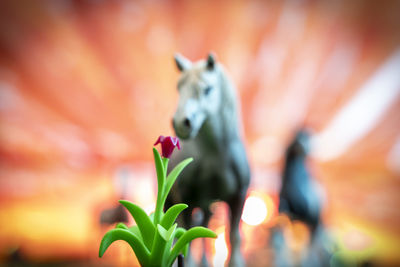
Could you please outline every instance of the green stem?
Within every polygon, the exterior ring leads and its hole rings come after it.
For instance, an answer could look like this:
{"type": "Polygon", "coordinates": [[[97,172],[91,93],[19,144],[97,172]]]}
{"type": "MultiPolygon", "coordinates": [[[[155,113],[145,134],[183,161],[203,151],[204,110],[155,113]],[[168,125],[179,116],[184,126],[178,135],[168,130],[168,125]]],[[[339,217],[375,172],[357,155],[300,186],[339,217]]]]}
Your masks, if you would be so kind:
{"type": "Polygon", "coordinates": [[[163,201],[164,197],[163,194],[165,190],[165,186],[166,176],[169,158],[160,157],[157,151],[158,156],[156,160],[156,168],[158,167],[163,171],[157,172],[157,176],[162,176],[157,179],[159,181],[158,186],[158,191],[157,196],[156,207],[154,215],[154,224],[157,225],[161,220],[164,205],[163,201]],[[161,165],[162,166],[157,166],[157,165],[161,165]]]}
{"type": "MultiPolygon", "coordinates": [[[[162,189],[160,189],[161,191],[160,195],[159,193],[160,199],[157,199],[157,203],[158,201],[160,206],[161,211],[160,214],[163,212],[165,204],[166,197],[165,195],[166,181],[168,168],[169,158],[166,158],[162,157],[163,168],[164,172],[163,171],[164,177],[163,176],[164,184],[164,185],[162,189]]],[[[160,216],[160,220],[157,222],[160,223],[162,219],[160,216]]]]}
{"type": "Polygon", "coordinates": [[[164,170],[164,177],[167,177],[167,172],[169,160],[169,158],[166,158],[162,157],[163,166],[164,170]]]}

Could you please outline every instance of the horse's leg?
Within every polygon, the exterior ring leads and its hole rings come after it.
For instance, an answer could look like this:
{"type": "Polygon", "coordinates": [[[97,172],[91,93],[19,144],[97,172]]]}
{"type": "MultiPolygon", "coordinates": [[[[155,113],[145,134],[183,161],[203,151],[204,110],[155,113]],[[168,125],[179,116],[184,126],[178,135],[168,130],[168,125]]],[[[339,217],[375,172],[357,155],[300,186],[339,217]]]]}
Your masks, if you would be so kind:
{"type": "MultiPolygon", "coordinates": [[[[183,211],[180,217],[181,217],[182,226],[187,230],[193,227],[192,218],[192,212],[193,210],[189,204],[189,207],[183,211]]],[[[192,267],[196,266],[196,264],[192,256],[191,251],[191,247],[189,243],[189,249],[185,259],[185,267],[192,267]]]]}
{"type": "MultiPolygon", "coordinates": [[[[208,267],[209,265],[207,258],[207,251],[208,251],[205,238],[203,238],[202,241],[202,246],[203,248],[201,262],[201,267],[208,267]]],[[[207,208],[208,209],[203,210],[203,217],[201,225],[207,228],[208,226],[209,221],[212,215],[211,211],[207,208]]]]}
{"type": "Polygon", "coordinates": [[[240,250],[241,244],[241,239],[239,229],[239,225],[241,218],[242,213],[246,194],[246,190],[244,190],[238,194],[231,199],[227,202],[229,206],[230,210],[230,226],[229,233],[231,249],[230,248],[229,267],[238,267],[245,266],[245,262],[242,255],[240,250]]]}

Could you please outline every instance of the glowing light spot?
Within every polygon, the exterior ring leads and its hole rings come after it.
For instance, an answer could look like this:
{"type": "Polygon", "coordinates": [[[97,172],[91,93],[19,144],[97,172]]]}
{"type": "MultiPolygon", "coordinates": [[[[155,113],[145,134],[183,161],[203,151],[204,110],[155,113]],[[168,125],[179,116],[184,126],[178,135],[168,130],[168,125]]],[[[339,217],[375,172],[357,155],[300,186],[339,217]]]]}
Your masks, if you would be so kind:
{"type": "Polygon", "coordinates": [[[215,253],[213,259],[213,266],[224,266],[225,261],[227,260],[228,254],[228,248],[226,244],[225,233],[225,227],[222,227],[215,232],[219,233],[217,234],[217,238],[215,241],[214,247],[215,249],[215,253]]]}
{"type": "Polygon", "coordinates": [[[266,218],[268,214],[268,211],[265,202],[260,198],[255,196],[251,196],[247,198],[247,199],[244,206],[244,210],[242,216],[242,220],[246,223],[253,226],[261,224],[266,218]]]}

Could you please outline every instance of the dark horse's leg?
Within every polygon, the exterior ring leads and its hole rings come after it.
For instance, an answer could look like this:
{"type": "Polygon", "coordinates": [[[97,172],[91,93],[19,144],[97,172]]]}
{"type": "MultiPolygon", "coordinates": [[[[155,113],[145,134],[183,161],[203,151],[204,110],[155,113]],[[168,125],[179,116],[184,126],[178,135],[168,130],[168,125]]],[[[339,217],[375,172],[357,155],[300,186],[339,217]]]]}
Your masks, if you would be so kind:
{"type": "MultiPolygon", "coordinates": [[[[181,222],[181,226],[187,230],[193,227],[192,218],[192,213],[193,209],[189,206],[188,208],[183,211],[179,219],[181,219],[180,224],[181,222]]],[[[189,245],[189,250],[186,257],[184,261],[185,263],[185,267],[193,267],[196,265],[191,254],[190,243],[189,245]]]]}
{"type": "Polygon", "coordinates": [[[233,197],[227,202],[229,206],[230,210],[230,226],[229,233],[231,249],[230,248],[229,267],[238,267],[245,266],[244,260],[240,250],[241,244],[241,239],[239,229],[239,225],[241,218],[242,213],[245,199],[246,195],[246,190],[244,190],[233,197]]]}
{"type": "MultiPolygon", "coordinates": [[[[202,240],[202,242],[203,248],[201,262],[201,267],[205,267],[209,266],[209,264],[207,258],[207,250],[206,241],[204,237],[202,240]]],[[[203,219],[201,225],[201,226],[206,227],[208,227],[208,224],[210,219],[212,215],[211,211],[207,208],[208,209],[203,210],[203,219]]]]}
{"type": "MultiPolygon", "coordinates": [[[[189,207],[188,209],[183,211],[182,216],[183,225],[185,229],[189,229],[194,226],[196,226],[193,221],[193,217],[192,213],[193,211],[194,210],[189,207]]],[[[207,209],[203,210],[202,208],[201,213],[202,219],[200,224],[204,227],[207,227],[210,219],[212,215],[212,213],[207,209]]],[[[208,267],[209,265],[207,258],[205,239],[202,240],[203,244],[203,248],[201,261],[200,266],[203,267],[208,267]]],[[[191,267],[196,265],[192,256],[189,249],[189,252],[185,261],[186,265],[185,266],[191,267]]],[[[197,222],[197,226],[198,224],[200,222],[197,222]]]]}

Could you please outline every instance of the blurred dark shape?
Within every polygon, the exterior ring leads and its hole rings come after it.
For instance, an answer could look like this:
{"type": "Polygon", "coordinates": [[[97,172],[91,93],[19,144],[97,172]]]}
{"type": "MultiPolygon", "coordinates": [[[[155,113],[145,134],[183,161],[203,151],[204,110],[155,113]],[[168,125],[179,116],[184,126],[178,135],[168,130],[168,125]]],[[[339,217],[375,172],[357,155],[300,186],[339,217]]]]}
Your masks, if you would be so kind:
{"type": "Polygon", "coordinates": [[[270,244],[272,248],[273,248],[275,253],[274,255],[273,266],[278,267],[288,267],[293,266],[292,258],[291,252],[287,246],[283,233],[282,229],[281,229],[277,227],[271,229],[270,244]]]}
{"type": "Polygon", "coordinates": [[[279,212],[287,214],[292,220],[298,220],[305,223],[310,229],[312,239],[314,236],[316,231],[320,224],[321,202],[306,164],[307,157],[310,148],[309,139],[309,133],[305,130],[301,130],[296,135],[293,141],[289,146],[286,152],[285,164],[283,173],[281,190],[279,195],[280,199],[279,204],[279,212]]]}
{"type": "MultiPolygon", "coordinates": [[[[102,209],[100,215],[100,225],[109,225],[121,222],[127,222],[129,221],[126,209],[122,205],[118,203],[114,208],[102,209]]],[[[125,166],[121,166],[116,169],[115,176],[114,178],[116,182],[115,186],[118,191],[117,195],[121,196],[117,199],[126,199],[128,187],[128,182],[130,174],[129,168],[125,166]]]]}
{"type": "MultiPolygon", "coordinates": [[[[331,263],[331,259],[334,252],[339,250],[338,249],[332,237],[328,235],[328,234],[320,224],[317,229],[313,234],[312,238],[312,242],[308,247],[306,252],[301,260],[301,266],[308,267],[333,266],[330,263],[331,263]]],[[[339,261],[338,264],[334,266],[349,266],[342,263],[340,265],[339,261]]]]}
{"type": "Polygon", "coordinates": [[[178,267],[184,267],[184,258],[182,254],[179,254],[178,257],[178,267]]]}
{"type": "Polygon", "coordinates": [[[10,250],[9,258],[8,258],[10,262],[14,262],[16,263],[21,262],[23,261],[23,257],[21,249],[18,247],[16,248],[12,248],[14,249],[10,250]]]}
{"type": "Polygon", "coordinates": [[[128,222],[128,217],[124,207],[120,204],[119,204],[113,208],[103,210],[100,215],[100,224],[103,225],[109,225],[114,224],[120,222],[128,222]]]}
{"type": "Polygon", "coordinates": [[[22,247],[16,246],[18,247],[10,247],[7,253],[5,261],[6,266],[29,266],[24,258],[23,252],[21,248],[22,247]]]}
{"type": "Polygon", "coordinates": [[[377,265],[371,260],[367,260],[363,261],[360,265],[360,267],[370,267],[379,266],[377,265]]]}
{"type": "Polygon", "coordinates": [[[301,258],[297,263],[293,258],[292,252],[289,250],[280,225],[272,230],[271,243],[275,251],[275,266],[309,266],[313,267],[324,266],[329,266],[330,259],[332,254],[336,248],[332,239],[324,229],[321,219],[321,199],[315,183],[307,167],[307,159],[310,149],[310,133],[305,129],[298,131],[294,139],[288,147],[286,152],[282,180],[282,185],[280,193],[279,212],[287,215],[291,221],[299,221],[305,224],[310,230],[310,241],[301,258]]]}

